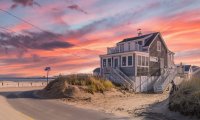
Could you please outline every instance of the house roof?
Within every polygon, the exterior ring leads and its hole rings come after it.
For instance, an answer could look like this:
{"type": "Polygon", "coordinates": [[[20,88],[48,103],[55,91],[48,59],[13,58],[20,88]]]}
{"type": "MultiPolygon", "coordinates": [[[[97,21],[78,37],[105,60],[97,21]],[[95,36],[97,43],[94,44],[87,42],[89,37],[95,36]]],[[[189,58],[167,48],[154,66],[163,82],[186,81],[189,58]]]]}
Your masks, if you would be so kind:
{"type": "Polygon", "coordinates": [[[160,33],[158,32],[153,33],[147,34],[140,36],[129,38],[127,38],[117,43],[119,43],[131,41],[139,40],[140,39],[144,39],[145,43],[144,47],[145,46],[149,46],[153,40],[156,36],[156,35],[160,33]]]}
{"type": "Polygon", "coordinates": [[[191,65],[184,65],[184,71],[186,71],[186,72],[190,70],[191,65]]]}

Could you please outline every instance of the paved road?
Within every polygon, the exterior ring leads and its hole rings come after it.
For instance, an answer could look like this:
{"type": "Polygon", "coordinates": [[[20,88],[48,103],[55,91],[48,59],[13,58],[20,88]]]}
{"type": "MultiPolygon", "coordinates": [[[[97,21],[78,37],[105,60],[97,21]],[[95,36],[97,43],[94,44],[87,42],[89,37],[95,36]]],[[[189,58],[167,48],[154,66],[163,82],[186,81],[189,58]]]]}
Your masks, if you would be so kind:
{"type": "MultiPolygon", "coordinates": [[[[128,118],[120,118],[110,114],[103,113],[98,111],[82,109],[71,106],[58,101],[59,100],[54,100],[40,99],[34,96],[33,91],[27,91],[25,92],[1,92],[0,95],[1,95],[6,97],[7,101],[13,108],[22,113],[28,116],[33,119],[42,120],[128,120],[128,118]]],[[[15,119],[14,117],[13,120],[15,119]]]]}

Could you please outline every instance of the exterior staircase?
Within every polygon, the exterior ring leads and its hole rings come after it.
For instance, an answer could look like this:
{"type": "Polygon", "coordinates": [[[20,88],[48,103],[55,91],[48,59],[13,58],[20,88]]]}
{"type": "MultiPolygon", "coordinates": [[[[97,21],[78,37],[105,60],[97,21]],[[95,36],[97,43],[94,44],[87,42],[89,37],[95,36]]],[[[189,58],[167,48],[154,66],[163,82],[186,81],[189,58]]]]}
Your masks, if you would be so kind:
{"type": "Polygon", "coordinates": [[[192,74],[192,78],[200,78],[200,68],[199,68],[194,72],[192,74]]]}
{"type": "Polygon", "coordinates": [[[121,84],[122,86],[130,91],[134,91],[134,81],[131,79],[126,75],[118,68],[114,69],[115,68],[112,68],[110,73],[108,77],[108,79],[109,79],[114,82],[117,83],[121,84]]]}
{"type": "Polygon", "coordinates": [[[154,92],[157,93],[161,93],[165,90],[172,80],[174,80],[177,74],[177,69],[175,68],[169,68],[171,69],[166,69],[162,75],[160,76],[159,77],[156,81],[153,87],[154,87],[154,92]]]}

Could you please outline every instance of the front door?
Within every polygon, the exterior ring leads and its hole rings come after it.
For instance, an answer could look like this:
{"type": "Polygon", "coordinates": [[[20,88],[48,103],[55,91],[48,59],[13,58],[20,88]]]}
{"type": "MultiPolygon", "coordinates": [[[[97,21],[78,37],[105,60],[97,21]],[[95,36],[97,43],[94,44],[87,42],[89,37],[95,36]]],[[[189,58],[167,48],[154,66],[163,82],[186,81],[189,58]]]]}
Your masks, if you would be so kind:
{"type": "Polygon", "coordinates": [[[120,67],[119,66],[119,58],[117,57],[115,58],[114,59],[114,68],[120,67]]]}

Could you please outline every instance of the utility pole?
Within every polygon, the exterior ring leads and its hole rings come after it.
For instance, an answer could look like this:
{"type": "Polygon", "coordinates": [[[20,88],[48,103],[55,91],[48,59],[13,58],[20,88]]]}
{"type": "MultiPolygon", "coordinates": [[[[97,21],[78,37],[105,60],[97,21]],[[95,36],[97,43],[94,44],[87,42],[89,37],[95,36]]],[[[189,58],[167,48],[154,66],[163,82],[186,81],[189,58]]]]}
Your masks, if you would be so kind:
{"type": "Polygon", "coordinates": [[[43,70],[47,71],[47,85],[49,82],[48,78],[49,74],[49,71],[51,71],[51,67],[47,67],[43,70]]]}

